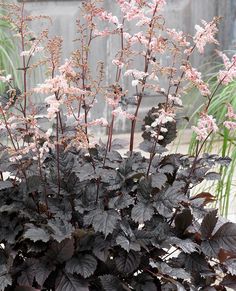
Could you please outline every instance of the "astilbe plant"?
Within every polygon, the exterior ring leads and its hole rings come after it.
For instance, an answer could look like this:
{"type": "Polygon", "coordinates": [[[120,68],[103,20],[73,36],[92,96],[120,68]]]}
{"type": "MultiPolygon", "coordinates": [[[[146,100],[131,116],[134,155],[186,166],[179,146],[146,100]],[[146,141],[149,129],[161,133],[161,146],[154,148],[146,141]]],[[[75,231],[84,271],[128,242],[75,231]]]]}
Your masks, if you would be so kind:
{"type": "MultiPolygon", "coordinates": [[[[126,290],[146,291],[159,290],[226,290],[227,285],[235,289],[236,283],[236,225],[219,217],[216,210],[206,206],[214,200],[214,194],[203,192],[193,196],[190,191],[204,180],[217,179],[219,175],[212,168],[218,165],[228,165],[231,160],[201,152],[203,145],[212,132],[216,131],[219,126],[213,116],[207,114],[210,103],[215,93],[202,81],[200,72],[191,66],[190,57],[196,49],[202,54],[207,43],[216,43],[215,35],[219,19],[215,18],[210,22],[196,27],[197,31],[195,37],[185,36],[183,32],[166,28],[161,13],[165,0],[135,1],[116,0],[121,12],[119,18],[104,10],[101,3],[89,0],[83,3],[83,21],[78,19],[78,49],[61,65],[62,40],[59,36],[49,40],[47,30],[43,30],[37,37],[30,29],[28,22],[42,20],[43,16],[32,17],[25,14],[24,5],[4,4],[10,13],[5,18],[13,24],[20,44],[23,80],[23,86],[19,92],[15,92],[14,80],[6,74],[0,77],[12,93],[8,101],[0,106],[1,119],[0,194],[0,290],[32,290],[80,291],[93,290],[117,291],[126,290]],[[197,134],[198,144],[195,156],[167,153],[166,146],[176,137],[176,110],[182,106],[181,97],[186,90],[186,80],[192,82],[206,98],[206,105],[194,130],[197,134]],[[95,38],[111,37],[120,39],[121,46],[112,62],[116,69],[114,83],[105,86],[103,62],[98,63],[97,77],[93,75],[89,67],[90,50],[95,38]],[[140,147],[148,154],[144,157],[140,152],[134,151],[134,136],[142,100],[146,93],[162,95],[165,101],[154,105],[145,118],[143,128],[143,141],[140,147]],[[123,157],[116,149],[121,146],[113,137],[113,128],[119,115],[129,118],[131,125],[129,152],[123,157]],[[110,111],[110,119],[92,119],[90,112],[99,98],[104,98],[110,111]],[[29,83],[32,70],[39,65],[47,65],[47,75],[43,84],[31,89],[29,83]],[[91,127],[102,126],[107,129],[108,137],[106,143],[93,141],[91,127]],[[162,66],[159,60],[164,53],[173,61],[171,66],[162,66]],[[123,78],[128,78],[134,89],[134,97],[123,85],[123,78]],[[125,26],[130,22],[141,29],[132,35],[125,26]],[[134,113],[128,113],[123,108],[133,103],[134,113]],[[142,71],[135,68],[136,61],[144,65],[142,71]],[[105,22],[106,30],[100,30],[99,21],[105,22]],[[42,104],[35,101],[43,96],[45,100],[42,104]],[[167,84],[166,89],[161,86],[162,81],[167,84]]],[[[235,64],[233,59],[219,75],[219,86],[235,76],[235,64]]],[[[229,106],[227,127],[234,127],[235,115],[229,106]]]]}

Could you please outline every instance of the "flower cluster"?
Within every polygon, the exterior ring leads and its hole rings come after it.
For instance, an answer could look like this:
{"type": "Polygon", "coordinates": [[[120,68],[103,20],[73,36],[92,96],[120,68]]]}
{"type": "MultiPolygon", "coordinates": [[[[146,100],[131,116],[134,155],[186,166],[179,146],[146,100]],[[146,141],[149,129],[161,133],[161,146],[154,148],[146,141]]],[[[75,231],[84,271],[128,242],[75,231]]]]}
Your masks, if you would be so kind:
{"type": "Polygon", "coordinates": [[[161,109],[160,111],[159,109],[158,116],[155,120],[151,125],[152,127],[156,127],[157,126],[167,124],[165,123],[174,121],[175,115],[172,111],[169,111],[169,112],[163,109],[161,109]]]}
{"type": "Polygon", "coordinates": [[[118,117],[118,116],[126,118],[130,120],[134,120],[135,119],[135,115],[133,114],[131,114],[121,109],[123,108],[120,107],[118,107],[112,111],[112,115],[116,117],[118,117]]]}
{"type": "Polygon", "coordinates": [[[33,90],[37,93],[47,94],[50,93],[57,93],[59,96],[65,94],[73,95],[80,94],[84,94],[88,93],[86,91],[76,87],[70,86],[67,81],[64,77],[63,75],[56,75],[54,78],[46,79],[44,83],[39,85],[38,87],[33,90]]]}
{"type": "Polygon", "coordinates": [[[72,60],[70,60],[66,59],[64,64],[59,67],[59,71],[61,74],[63,76],[68,79],[68,78],[72,78],[76,77],[76,73],[72,65],[72,60]]]}
{"type": "Polygon", "coordinates": [[[224,70],[220,70],[218,74],[218,79],[222,84],[226,85],[231,82],[236,78],[236,55],[233,56],[230,62],[229,58],[226,56],[227,55],[221,52],[218,52],[219,56],[221,56],[223,60],[225,68],[224,70]]]}
{"type": "Polygon", "coordinates": [[[236,115],[233,110],[233,108],[231,104],[228,104],[228,111],[226,115],[226,119],[227,118],[231,119],[226,121],[225,120],[224,125],[225,127],[230,130],[235,130],[236,128],[236,115]]]}
{"type": "Polygon", "coordinates": [[[47,118],[48,116],[49,120],[51,120],[56,117],[56,113],[59,112],[59,108],[60,106],[63,102],[63,100],[62,99],[58,100],[55,95],[56,94],[49,96],[46,98],[45,97],[45,101],[49,106],[48,110],[47,108],[48,113],[47,118]]]}
{"type": "Polygon", "coordinates": [[[149,136],[156,141],[161,142],[164,140],[164,136],[166,136],[171,133],[167,131],[171,128],[171,124],[175,126],[176,122],[175,118],[175,114],[173,111],[173,109],[169,108],[163,109],[165,108],[160,108],[157,110],[154,108],[148,112],[149,119],[148,117],[148,121],[149,120],[147,124],[145,124],[144,129],[145,127],[145,132],[143,136],[145,140],[145,134],[151,135],[149,136]]]}
{"type": "Polygon", "coordinates": [[[11,81],[12,77],[9,73],[7,76],[0,75],[0,81],[4,83],[9,83],[11,81]]]}
{"type": "Polygon", "coordinates": [[[117,59],[113,59],[112,62],[112,64],[118,66],[119,68],[123,68],[124,67],[124,63],[121,61],[117,59]]]}
{"type": "Polygon", "coordinates": [[[190,46],[190,42],[187,41],[187,38],[183,32],[184,31],[176,31],[176,29],[167,29],[167,33],[179,46],[184,47],[188,47],[190,46]]]}
{"type": "Polygon", "coordinates": [[[204,113],[201,113],[200,119],[198,121],[197,128],[196,126],[192,126],[193,131],[197,134],[197,140],[202,141],[203,141],[208,138],[209,135],[213,132],[217,132],[218,130],[218,126],[216,125],[216,121],[213,117],[212,115],[208,115],[204,113]]]}
{"type": "Polygon", "coordinates": [[[132,81],[132,86],[137,86],[138,84],[142,84],[142,83],[145,77],[146,78],[149,74],[146,72],[140,71],[136,69],[129,69],[131,70],[127,70],[124,74],[124,76],[131,76],[135,79],[133,80],[132,81]]]}
{"type": "Polygon", "coordinates": [[[91,121],[86,125],[89,126],[97,126],[102,125],[100,126],[107,127],[108,125],[108,121],[104,118],[98,118],[100,119],[96,119],[92,121],[91,121]]]}
{"type": "Polygon", "coordinates": [[[201,95],[205,96],[209,96],[211,93],[209,89],[208,83],[207,85],[202,79],[202,77],[201,72],[198,71],[189,64],[186,64],[181,67],[182,69],[185,73],[186,79],[187,79],[193,83],[193,85],[197,87],[201,94],[201,95]]]}
{"type": "Polygon", "coordinates": [[[211,22],[207,23],[206,21],[202,20],[203,27],[199,26],[200,25],[195,25],[196,33],[193,39],[197,48],[200,53],[203,53],[204,51],[204,47],[209,43],[218,44],[218,42],[215,37],[215,36],[218,31],[217,24],[219,20],[219,19],[215,17],[211,22]]]}
{"type": "Polygon", "coordinates": [[[40,52],[44,50],[44,47],[40,46],[36,47],[38,46],[33,46],[28,50],[26,51],[22,51],[20,54],[20,56],[33,56],[36,54],[34,53],[40,52]]]}

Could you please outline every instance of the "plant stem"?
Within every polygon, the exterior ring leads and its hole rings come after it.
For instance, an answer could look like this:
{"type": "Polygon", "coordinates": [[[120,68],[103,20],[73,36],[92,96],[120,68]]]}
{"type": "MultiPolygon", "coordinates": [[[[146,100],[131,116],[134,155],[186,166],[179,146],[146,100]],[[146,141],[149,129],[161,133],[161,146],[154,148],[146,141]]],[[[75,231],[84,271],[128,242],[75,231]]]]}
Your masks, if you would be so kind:
{"type": "MultiPolygon", "coordinates": [[[[134,118],[131,122],[130,144],[129,151],[130,149],[130,151],[131,156],[133,151],[134,145],[134,137],[136,125],[136,122],[139,110],[143,96],[144,92],[144,89],[146,82],[147,77],[144,77],[142,84],[142,89],[140,94],[139,95],[137,106],[135,111],[134,118]]],[[[153,12],[152,18],[149,25],[150,29],[149,38],[146,51],[145,58],[144,73],[147,73],[148,71],[149,64],[150,60],[150,57],[152,52],[149,47],[151,42],[153,30],[154,30],[154,22],[156,11],[157,11],[158,3],[157,3],[153,12]]]]}
{"type": "MultiPolygon", "coordinates": [[[[23,113],[23,114],[26,119],[26,115],[27,99],[27,75],[26,60],[24,55],[24,53],[22,57],[23,69],[23,90],[24,96],[23,113]]],[[[22,51],[25,51],[25,47],[24,30],[24,2],[22,3],[21,12],[21,25],[20,29],[21,39],[21,45],[22,51]]],[[[27,123],[26,126],[27,128],[27,123]]]]}
{"type": "Polygon", "coordinates": [[[235,62],[236,64],[235,60],[227,70],[227,72],[221,80],[220,80],[215,89],[211,95],[208,100],[208,102],[205,109],[205,112],[207,112],[211,103],[212,100],[219,88],[222,84],[228,75],[227,73],[228,73],[233,66],[235,66],[235,62]]]}
{"type": "Polygon", "coordinates": [[[17,153],[17,148],[14,141],[11,131],[8,125],[8,122],[7,122],[5,114],[1,106],[0,105],[0,110],[2,114],[4,120],[5,126],[9,135],[12,145],[14,148],[17,153]]]}
{"type": "Polygon", "coordinates": [[[60,195],[61,184],[60,171],[60,164],[59,159],[60,155],[59,138],[59,114],[57,111],[56,118],[56,148],[57,160],[56,158],[57,162],[57,179],[58,189],[58,193],[56,194],[60,195]]]}

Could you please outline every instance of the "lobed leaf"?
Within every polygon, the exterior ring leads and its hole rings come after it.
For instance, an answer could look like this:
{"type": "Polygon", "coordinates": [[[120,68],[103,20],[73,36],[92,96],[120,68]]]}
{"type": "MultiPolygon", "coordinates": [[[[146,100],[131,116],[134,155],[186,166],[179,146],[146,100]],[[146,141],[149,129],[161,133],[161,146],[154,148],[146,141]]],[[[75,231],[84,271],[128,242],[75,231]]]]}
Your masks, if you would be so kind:
{"type": "Polygon", "coordinates": [[[139,223],[142,224],[147,221],[151,219],[154,213],[154,209],[152,205],[148,203],[138,202],[132,209],[131,216],[134,221],[139,223]]]}
{"type": "Polygon", "coordinates": [[[201,245],[202,247],[203,252],[207,255],[211,257],[218,257],[218,256],[220,249],[222,249],[230,251],[236,251],[236,224],[235,224],[231,222],[226,222],[228,223],[223,224],[212,237],[208,240],[204,240],[201,245]]]}
{"type": "Polygon", "coordinates": [[[76,276],[64,272],[60,274],[59,274],[56,280],[56,286],[55,291],[89,291],[89,287],[87,282],[81,279],[80,279],[76,276]]]}
{"type": "Polygon", "coordinates": [[[130,250],[139,251],[140,251],[141,247],[139,243],[135,240],[131,238],[129,238],[123,235],[118,235],[116,239],[116,243],[122,247],[122,248],[128,252],[130,252],[130,250]]]}
{"type": "Polygon", "coordinates": [[[156,174],[152,174],[151,179],[152,177],[152,181],[151,184],[153,188],[155,188],[162,189],[167,181],[167,176],[165,174],[161,173],[154,173],[156,174]]]}
{"type": "Polygon", "coordinates": [[[109,275],[104,275],[99,277],[99,278],[101,281],[102,286],[105,291],[120,291],[124,290],[122,286],[122,284],[120,280],[116,276],[107,274],[109,275]]]}
{"type": "Polygon", "coordinates": [[[201,224],[200,230],[202,235],[203,240],[204,239],[209,239],[215,227],[218,220],[217,215],[217,210],[212,210],[214,211],[209,212],[204,218],[201,224]]]}
{"type": "Polygon", "coordinates": [[[138,267],[140,263],[140,257],[139,253],[133,252],[134,251],[129,252],[121,251],[117,257],[115,259],[116,266],[119,272],[126,274],[126,273],[128,274],[134,272],[138,267]]]}
{"type": "Polygon", "coordinates": [[[10,274],[9,275],[8,270],[6,266],[7,265],[0,265],[0,291],[5,291],[5,287],[6,289],[7,287],[12,285],[12,278],[10,274]]]}
{"type": "Polygon", "coordinates": [[[94,211],[90,211],[87,215],[84,216],[84,221],[85,225],[91,225],[93,226],[95,231],[97,231],[102,232],[107,238],[108,234],[112,233],[116,227],[117,223],[121,218],[118,213],[114,210],[110,210],[104,211],[100,209],[98,209],[94,211]]]}
{"type": "Polygon", "coordinates": [[[38,241],[48,242],[50,239],[50,235],[42,228],[37,227],[31,224],[27,226],[31,228],[28,229],[26,230],[23,236],[35,242],[38,241]]]}
{"type": "Polygon", "coordinates": [[[66,264],[65,269],[67,273],[71,273],[71,274],[75,273],[80,275],[85,278],[87,278],[91,276],[95,271],[97,267],[97,261],[92,255],[86,254],[80,254],[76,256],[71,258],[66,264]]]}

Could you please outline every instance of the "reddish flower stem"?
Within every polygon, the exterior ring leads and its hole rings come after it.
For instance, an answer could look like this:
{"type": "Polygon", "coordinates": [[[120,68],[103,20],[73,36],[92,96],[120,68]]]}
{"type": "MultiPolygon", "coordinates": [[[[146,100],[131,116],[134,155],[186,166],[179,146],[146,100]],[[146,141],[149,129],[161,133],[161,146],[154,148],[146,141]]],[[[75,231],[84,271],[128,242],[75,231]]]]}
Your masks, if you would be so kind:
{"type": "MultiPolygon", "coordinates": [[[[137,106],[134,114],[134,118],[131,122],[130,144],[129,151],[130,149],[130,154],[132,154],[134,146],[134,137],[136,125],[136,122],[138,114],[143,96],[144,92],[144,88],[146,81],[147,77],[146,76],[143,80],[142,89],[140,94],[139,95],[137,106]]],[[[154,30],[154,23],[155,15],[157,10],[158,4],[156,4],[149,27],[150,27],[149,39],[148,41],[147,48],[145,56],[144,74],[148,72],[149,63],[150,61],[150,57],[152,52],[149,48],[151,42],[153,30],[154,30]]]]}

